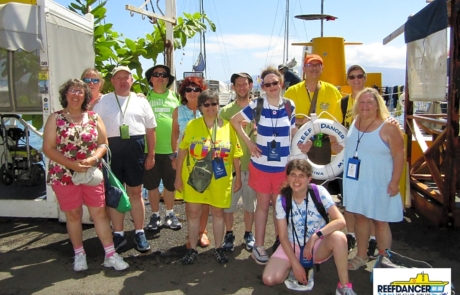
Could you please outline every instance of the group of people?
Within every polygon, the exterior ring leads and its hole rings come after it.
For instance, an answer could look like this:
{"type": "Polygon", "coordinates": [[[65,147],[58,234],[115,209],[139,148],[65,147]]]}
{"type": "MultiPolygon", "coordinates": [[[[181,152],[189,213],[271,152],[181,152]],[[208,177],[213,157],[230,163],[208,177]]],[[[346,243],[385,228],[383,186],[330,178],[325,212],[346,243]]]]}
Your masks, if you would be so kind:
{"type": "Polygon", "coordinates": [[[265,266],[262,279],[269,286],[285,282],[289,288],[312,288],[312,273],[305,263],[320,264],[333,256],[339,279],[336,294],[355,294],[348,278],[348,270],[356,270],[367,263],[371,225],[375,227],[373,238],[381,255],[391,246],[391,233],[388,223],[402,220],[402,207],[398,186],[404,163],[403,140],[399,126],[388,120],[389,114],[379,93],[373,89],[364,87],[367,72],[357,64],[347,70],[347,80],[353,91],[351,95],[343,98],[335,86],[319,80],[324,66],[321,56],[308,54],[303,63],[304,80],[291,86],[283,95],[284,77],[276,68],[268,67],[260,74],[265,97],[250,100],[253,79],[249,74],[241,72],[232,75],[230,79],[237,98],[219,111],[219,98],[217,93],[208,89],[203,78],[188,77],[183,80],[178,94],[168,89],[175,79],[168,66],[157,65],[146,71],[145,77],[152,88],[145,97],[130,91],[133,80],[129,68],[120,66],[113,69],[111,81],[115,91],[101,96],[102,76],[94,69],[86,70],[81,78],[69,80],[60,89],[62,109],[49,117],[44,134],[44,151],[50,160],[48,179],[67,218],[67,228],[75,253],[74,270],[88,269],[82,242],[81,217],[83,204],[87,205],[98,235],[106,251],[104,265],[120,270],[129,267],[115,251],[126,244],[123,228],[124,215],[111,208],[106,212],[103,186],[72,185],[71,172],[82,172],[99,165],[109,146],[111,153],[111,169],[125,186],[132,205],[131,214],[135,229],[134,243],[140,252],[151,249],[144,232],[145,207],[141,194],[142,185],[148,190],[152,213],[145,230],[158,230],[161,226],[177,230],[182,227],[173,210],[175,196],[185,200],[188,235],[186,245],[188,249],[182,263],[192,265],[198,256],[197,246],[206,247],[210,244],[206,228],[209,211],[212,216],[215,256],[218,263],[228,263],[227,251],[233,251],[236,237],[233,232],[234,214],[239,198],[243,199],[245,233],[242,240],[255,262],[265,266]],[[333,136],[318,138],[325,144],[315,150],[311,140],[297,145],[310,159],[289,160],[292,138],[312,113],[342,122],[349,130],[343,147],[333,136]],[[342,196],[347,213],[343,216],[325,187],[313,184],[311,162],[330,162],[331,150],[336,153],[345,150],[342,196]],[[212,178],[206,189],[201,193],[192,186],[189,177],[196,163],[208,156],[212,157],[212,178]],[[273,218],[277,237],[270,259],[265,248],[265,234],[270,204],[275,208],[273,218]],[[159,212],[160,182],[164,183],[163,195],[166,211],[162,222],[159,212]],[[357,255],[348,261],[348,254],[355,238],[358,249],[357,255]],[[341,232],[347,226],[348,234],[341,232]]]}

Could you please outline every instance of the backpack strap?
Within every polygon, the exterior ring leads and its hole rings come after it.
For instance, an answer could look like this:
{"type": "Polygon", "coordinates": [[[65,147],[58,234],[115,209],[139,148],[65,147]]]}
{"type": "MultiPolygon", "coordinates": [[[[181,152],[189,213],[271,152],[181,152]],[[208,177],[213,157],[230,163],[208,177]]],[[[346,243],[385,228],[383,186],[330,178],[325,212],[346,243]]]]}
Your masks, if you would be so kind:
{"type": "Polygon", "coordinates": [[[286,214],[286,219],[288,225],[289,223],[289,215],[292,209],[292,203],[288,204],[288,203],[285,196],[281,196],[281,200],[283,209],[284,209],[286,214]]]}
{"type": "Polygon", "coordinates": [[[250,137],[254,134],[255,130],[256,127],[260,119],[263,107],[264,98],[260,97],[258,98],[257,99],[257,103],[256,107],[253,111],[253,116],[254,116],[253,120],[255,124],[254,123],[254,127],[248,135],[248,137],[250,137]]]}
{"type": "Polygon", "coordinates": [[[312,199],[318,211],[326,222],[327,223],[329,223],[329,219],[327,213],[321,200],[318,188],[316,184],[310,183],[308,186],[308,190],[311,195],[312,195],[312,199]],[[313,196],[314,194],[314,198],[313,196]]]}
{"type": "Polygon", "coordinates": [[[341,99],[341,109],[343,117],[342,121],[342,125],[346,124],[345,123],[345,120],[347,111],[348,101],[350,96],[348,95],[341,99]]]}

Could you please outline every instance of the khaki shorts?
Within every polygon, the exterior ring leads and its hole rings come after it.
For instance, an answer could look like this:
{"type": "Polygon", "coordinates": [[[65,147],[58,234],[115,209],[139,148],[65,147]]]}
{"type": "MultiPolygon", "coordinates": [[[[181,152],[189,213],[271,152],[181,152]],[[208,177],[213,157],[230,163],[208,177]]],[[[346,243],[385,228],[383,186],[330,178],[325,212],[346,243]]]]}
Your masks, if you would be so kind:
{"type": "MultiPolygon", "coordinates": [[[[242,187],[238,192],[232,194],[232,199],[230,208],[224,209],[224,213],[232,213],[236,210],[238,202],[241,196],[243,203],[243,209],[251,213],[255,212],[256,194],[254,190],[248,185],[249,177],[249,171],[241,171],[241,175],[242,187]]],[[[233,182],[236,180],[233,178],[233,182]]],[[[232,187],[233,189],[233,184],[232,187]]]]}

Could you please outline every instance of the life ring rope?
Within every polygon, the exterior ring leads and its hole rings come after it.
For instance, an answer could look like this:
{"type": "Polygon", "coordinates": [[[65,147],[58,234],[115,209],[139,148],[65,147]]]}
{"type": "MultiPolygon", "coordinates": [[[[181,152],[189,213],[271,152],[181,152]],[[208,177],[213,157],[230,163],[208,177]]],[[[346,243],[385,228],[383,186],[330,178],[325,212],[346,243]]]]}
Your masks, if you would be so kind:
{"type": "MultiPolygon", "coordinates": [[[[301,126],[295,135],[292,141],[290,159],[301,158],[307,159],[307,160],[312,166],[313,170],[312,177],[318,180],[332,180],[342,173],[344,168],[344,150],[337,154],[331,162],[331,163],[324,165],[318,165],[314,163],[304,154],[300,150],[296,144],[304,143],[312,138],[316,134],[322,133],[336,137],[339,144],[344,143],[347,133],[347,129],[334,118],[334,120],[328,119],[317,119],[316,114],[312,114],[310,121],[301,126]]],[[[332,117],[328,112],[321,112],[320,116],[324,113],[328,114],[332,117]]],[[[304,116],[304,114],[298,114],[304,116]]]]}

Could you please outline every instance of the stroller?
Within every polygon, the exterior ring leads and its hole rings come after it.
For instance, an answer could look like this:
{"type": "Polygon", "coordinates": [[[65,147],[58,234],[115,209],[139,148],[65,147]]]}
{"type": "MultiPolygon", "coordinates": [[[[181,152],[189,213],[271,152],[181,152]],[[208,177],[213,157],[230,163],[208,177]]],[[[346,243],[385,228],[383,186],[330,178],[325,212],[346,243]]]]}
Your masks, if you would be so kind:
{"type": "Polygon", "coordinates": [[[27,122],[17,115],[14,114],[0,115],[0,136],[3,142],[0,143],[3,147],[3,153],[1,157],[0,177],[1,181],[4,185],[11,185],[14,181],[21,186],[35,186],[39,184],[45,176],[45,172],[43,166],[43,156],[41,152],[29,145],[29,138],[30,134],[27,122]],[[25,127],[22,129],[16,126],[5,126],[5,122],[11,119],[19,121],[25,127]]]}

